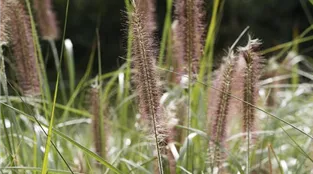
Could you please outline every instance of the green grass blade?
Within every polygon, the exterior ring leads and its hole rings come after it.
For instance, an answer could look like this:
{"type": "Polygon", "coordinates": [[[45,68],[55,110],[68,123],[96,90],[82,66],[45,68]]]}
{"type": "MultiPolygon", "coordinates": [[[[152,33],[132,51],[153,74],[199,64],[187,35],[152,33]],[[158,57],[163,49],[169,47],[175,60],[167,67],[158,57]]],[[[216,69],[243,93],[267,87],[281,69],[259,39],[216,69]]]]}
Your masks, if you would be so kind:
{"type": "MultiPolygon", "coordinates": [[[[129,22],[128,30],[127,35],[128,35],[127,40],[127,50],[126,65],[126,69],[124,75],[125,76],[124,87],[121,91],[124,94],[120,94],[124,99],[127,98],[128,98],[130,90],[131,72],[131,66],[132,46],[132,42],[133,38],[132,31],[132,27],[131,22],[129,22]]],[[[128,117],[127,115],[129,108],[129,106],[130,102],[125,102],[122,106],[121,110],[119,111],[120,115],[119,120],[122,125],[127,125],[128,121],[128,117]]],[[[131,20],[131,15],[132,9],[129,0],[125,0],[125,4],[128,16],[128,21],[132,21],[131,20]]],[[[121,134],[121,140],[120,147],[124,146],[123,145],[124,137],[124,131],[122,131],[121,134]]]]}
{"type": "Polygon", "coordinates": [[[74,140],[62,133],[61,132],[54,129],[53,128],[53,132],[56,134],[60,136],[66,140],[80,149],[86,154],[89,156],[90,156],[102,164],[107,167],[115,173],[119,174],[123,172],[120,171],[116,168],[106,161],[101,157],[88,149],[78,143],[74,140]]]}
{"type": "Polygon", "coordinates": [[[303,149],[289,134],[285,129],[281,127],[281,128],[289,138],[296,146],[300,152],[302,154],[313,163],[313,160],[303,149]]]}
{"type": "MultiPolygon", "coordinates": [[[[49,159],[48,159],[50,147],[51,146],[52,130],[54,122],[55,111],[55,107],[57,98],[58,90],[60,79],[61,72],[59,71],[58,70],[57,77],[55,88],[54,97],[52,105],[51,115],[49,125],[46,143],[44,157],[42,169],[42,174],[46,174],[48,171],[48,165],[49,159]]],[[[67,0],[66,7],[65,17],[65,21],[63,33],[63,38],[62,40],[64,41],[66,31],[68,15],[69,4],[69,0],[67,0]]],[[[60,67],[61,65],[63,56],[64,46],[64,42],[62,42],[61,50],[60,67]]],[[[72,173],[72,171],[71,168],[68,165],[68,167],[72,173]]],[[[62,159],[66,162],[63,157],[61,154],[62,159]]]]}
{"type": "Polygon", "coordinates": [[[220,7],[220,0],[214,0],[213,3],[213,8],[212,15],[209,27],[208,26],[208,31],[204,48],[204,56],[201,61],[201,65],[199,73],[199,78],[202,82],[204,77],[206,70],[208,69],[205,67],[209,66],[209,71],[211,70],[213,57],[213,53],[211,53],[213,50],[214,46],[214,42],[216,35],[216,31],[218,15],[218,10],[220,7]]]}
{"type": "MultiPolygon", "coordinates": [[[[0,170],[9,170],[13,171],[17,172],[16,171],[24,173],[27,173],[27,171],[31,171],[32,173],[36,173],[42,171],[42,168],[32,167],[1,167],[0,170]]],[[[48,173],[52,173],[65,174],[72,173],[67,171],[62,170],[52,169],[48,169],[48,173]]]]}
{"type": "Polygon", "coordinates": [[[166,13],[164,25],[162,34],[162,38],[161,40],[159,56],[158,63],[159,66],[162,66],[163,62],[164,54],[165,54],[166,44],[168,40],[168,39],[172,39],[168,37],[171,29],[171,23],[173,0],[167,0],[166,3],[166,13]]]}
{"type": "MultiPolygon", "coordinates": [[[[74,140],[63,133],[53,128],[51,130],[51,133],[55,134],[63,138],[72,144],[80,149],[86,154],[89,156],[90,156],[102,164],[107,167],[114,172],[118,174],[123,173],[116,168],[106,161],[101,157],[96,154],[85,147],[78,143],[74,140]]],[[[11,109],[20,114],[25,116],[30,120],[33,122],[37,122],[40,126],[46,127],[48,128],[49,126],[40,122],[34,117],[26,113],[11,106],[7,104],[3,103],[1,104],[11,109]]],[[[46,167],[46,171],[48,170],[46,167]]],[[[43,128],[42,130],[44,131],[43,128]]]]}
{"type": "Polygon", "coordinates": [[[259,53],[262,55],[264,55],[278,50],[282,49],[286,47],[290,47],[296,44],[298,44],[306,42],[311,41],[313,40],[313,36],[306,36],[308,37],[304,37],[302,38],[296,39],[292,41],[281,44],[275,46],[264,50],[259,53]]]}
{"type": "Polygon", "coordinates": [[[75,65],[73,51],[73,45],[70,39],[65,39],[64,44],[65,45],[65,49],[64,53],[65,59],[67,66],[68,72],[69,84],[70,90],[70,94],[73,94],[75,87],[75,65]]]}
{"type": "Polygon", "coordinates": [[[52,134],[52,129],[54,121],[55,109],[56,102],[58,91],[58,86],[59,82],[60,74],[58,73],[57,77],[55,90],[52,109],[50,120],[48,131],[48,133],[46,143],[44,157],[42,169],[42,174],[46,174],[48,171],[48,164],[49,160],[48,157],[51,144],[50,145],[52,134]]]}
{"type": "MultiPolygon", "coordinates": [[[[89,60],[86,71],[84,75],[81,79],[77,85],[77,86],[71,96],[69,100],[66,105],[67,108],[71,108],[69,107],[73,105],[73,104],[80,91],[84,85],[86,81],[89,77],[92,71],[94,60],[94,58],[96,50],[96,44],[93,44],[90,56],[89,55],[89,60]]],[[[65,110],[62,115],[62,117],[65,121],[67,119],[69,110],[65,110]]],[[[90,84],[94,82],[92,81],[91,81],[90,84]]]]}
{"type": "Polygon", "coordinates": [[[61,96],[64,103],[67,101],[67,97],[66,88],[64,82],[63,74],[62,72],[61,63],[59,59],[59,57],[55,43],[55,41],[53,40],[49,40],[49,43],[52,50],[53,56],[55,62],[55,66],[58,73],[60,73],[60,80],[59,84],[60,82],[61,93],[62,95],[61,96]]]}

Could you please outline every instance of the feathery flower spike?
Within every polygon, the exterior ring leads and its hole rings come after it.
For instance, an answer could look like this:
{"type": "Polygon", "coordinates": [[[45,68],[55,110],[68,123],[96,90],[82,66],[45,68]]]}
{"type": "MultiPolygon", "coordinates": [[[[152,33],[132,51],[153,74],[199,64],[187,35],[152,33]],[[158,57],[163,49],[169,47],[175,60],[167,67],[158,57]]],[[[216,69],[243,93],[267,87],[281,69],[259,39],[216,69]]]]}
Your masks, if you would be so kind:
{"type": "Polygon", "coordinates": [[[209,150],[209,163],[214,167],[219,167],[221,161],[223,157],[223,153],[227,122],[227,117],[229,116],[230,100],[231,98],[229,94],[231,93],[233,84],[233,80],[236,69],[235,68],[237,63],[238,57],[231,52],[226,59],[224,63],[217,72],[217,77],[215,81],[215,87],[221,91],[215,91],[216,95],[211,95],[211,97],[215,97],[214,100],[216,104],[212,109],[214,110],[207,112],[213,114],[208,116],[213,117],[212,124],[210,149],[209,150]]]}
{"type": "Polygon", "coordinates": [[[260,40],[256,39],[252,40],[250,36],[249,39],[247,46],[238,48],[238,52],[240,59],[244,59],[246,63],[244,78],[244,92],[243,97],[244,101],[249,103],[250,104],[244,103],[243,104],[243,119],[244,123],[243,126],[244,132],[248,132],[248,137],[251,138],[250,136],[250,132],[253,131],[255,119],[255,110],[253,106],[250,105],[256,105],[256,99],[258,95],[258,90],[256,85],[260,76],[261,70],[263,66],[263,57],[258,54],[257,52],[261,44],[260,40]]]}
{"type": "MultiPolygon", "coordinates": [[[[204,34],[203,17],[204,13],[202,9],[203,4],[203,0],[175,0],[175,17],[178,22],[178,24],[175,30],[175,43],[176,49],[180,49],[179,51],[175,51],[174,58],[177,59],[183,59],[186,65],[191,64],[191,70],[195,75],[199,70],[199,61],[202,53],[203,45],[203,32],[204,34]]],[[[189,67],[184,67],[187,68],[189,67]]]]}
{"type": "Polygon", "coordinates": [[[34,0],[34,7],[36,14],[37,19],[40,31],[40,35],[41,34],[43,39],[48,40],[54,40],[58,38],[59,34],[59,30],[57,26],[57,23],[56,16],[52,9],[52,4],[51,0],[34,0]]]}
{"type": "Polygon", "coordinates": [[[39,71],[38,69],[35,51],[35,45],[34,45],[30,19],[25,9],[25,5],[20,1],[8,1],[8,14],[10,17],[8,24],[10,43],[10,48],[12,49],[14,60],[16,74],[18,82],[22,90],[23,95],[30,96],[37,96],[41,94],[40,88],[39,71]]]}
{"type": "Polygon", "coordinates": [[[149,127],[155,139],[158,159],[159,172],[163,173],[161,153],[162,149],[166,146],[166,140],[168,135],[166,127],[164,124],[164,117],[160,107],[160,90],[157,84],[158,80],[158,76],[156,74],[155,65],[156,53],[153,36],[148,35],[149,26],[144,23],[147,19],[138,7],[141,0],[133,0],[132,3],[134,8],[132,14],[132,18],[131,25],[132,23],[133,41],[133,51],[132,55],[133,63],[133,67],[135,70],[134,78],[139,97],[139,109],[142,116],[148,123],[149,127]]]}

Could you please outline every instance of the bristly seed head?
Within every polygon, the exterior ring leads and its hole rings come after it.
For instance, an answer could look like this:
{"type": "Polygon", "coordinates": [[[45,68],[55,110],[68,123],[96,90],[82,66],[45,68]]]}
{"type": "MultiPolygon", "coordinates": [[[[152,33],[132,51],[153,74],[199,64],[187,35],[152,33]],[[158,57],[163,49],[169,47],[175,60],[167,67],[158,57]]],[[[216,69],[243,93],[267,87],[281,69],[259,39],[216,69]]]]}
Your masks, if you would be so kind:
{"type": "Polygon", "coordinates": [[[20,1],[13,1],[9,0],[8,2],[7,0],[8,10],[7,12],[10,17],[7,25],[9,33],[10,44],[9,46],[13,53],[16,74],[18,82],[22,90],[23,95],[30,96],[37,96],[41,94],[40,85],[39,70],[37,64],[35,48],[33,40],[32,30],[29,16],[25,9],[25,5],[20,1]]]}
{"type": "Polygon", "coordinates": [[[157,83],[159,79],[156,73],[155,65],[156,53],[155,41],[153,36],[149,35],[149,26],[145,22],[147,19],[143,12],[139,8],[141,0],[132,0],[134,8],[131,17],[132,21],[131,21],[133,36],[133,46],[132,51],[133,67],[135,71],[134,78],[138,93],[139,97],[139,108],[140,112],[143,117],[147,122],[150,128],[153,128],[150,131],[153,135],[156,143],[158,156],[159,170],[160,173],[163,173],[162,164],[161,154],[162,148],[166,146],[167,144],[166,140],[168,135],[168,132],[164,123],[164,118],[163,113],[160,106],[160,97],[161,93],[157,83]]]}
{"type": "MultiPolygon", "coordinates": [[[[212,101],[214,100],[216,104],[214,107],[212,112],[210,111],[208,112],[213,114],[211,137],[209,160],[209,163],[214,167],[219,166],[221,161],[223,157],[224,145],[226,131],[227,123],[227,119],[229,115],[229,109],[231,104],[230,101],[230,94],[232,90],[233,82],[233,78],[238,58],[237,56],[230,52],[229,57],[226,58],[225,62],[217,72],[217,77],[215,81],[215,87],[220,91],[215,91],[216,95],[212,95],[211,97],[216,97],[212,101]]],[[[211,115],[208,116],[211,117],[211,115]]]]}
{"type": "MultiPolygon", "coordinates": [[[[197,74],[199,70],[199,62],[202,55],[203,43],[203,36],[204,30],[203,19],[204,13],[202,9],[203,7],[203,0],[175,0],[175,17],[178,22],[178,24],[174,31],[175,39],[174,50],[176,50],[174,53],[174,59],[183,59],[184,65],[190,64],[191,68],[190,71],[195,74],[197,74]]],[[[189,67],[185,65],[185,71],[189,71],[189,67]]]]}
{"type": "Polygon", "coordinates": [[[57,24],[56,16],[52,9],[52,4],[51,0],[34,0],[34,7],[36,14],[37,19],[40,31],[40,35],[41,34],[43,39],[48,40],[56,40],[59,36],[59,30],[57,24]]]}
{"type": "Polygon", "coordinates": [[[6,1],[0,0],[0,46],[7,44],[9,41],[7,26],[8,21],[10,16],[9,15],[7,9],[8,11],[7,3],[4,2],[6,1]]]}
{"type": "Polygon", "coordinates": [[[145,17],[141,19],[144,21],[142,21],[146,26],[146,32],[148,36],[153,36],[154,38],[157,27],[155,11],[156,10],[155,3],[156,3],[155,0],[136,0],[137,8],[139,11],[139,12],[145,17]]]}
{"type": "Polygon", "coordinates": [[[256,39],[252,40],[250,36],[249,39],[247,46],[238,48],[238,52],[240,59],[244,59],[246,63],[243,86],[244,89],[243,94],[243,98],[245,102],[243,104],[243,131],[249,133],[248,136],[250,139],[250,132],[252,132],[254,128],[255,120],[255,111],[254,107],[256,103],[256,99],[258,95],[258,92],[257,83],[261,74],[261,69],[263,66],[263,57],[257,52],[260,48],[261,44],[260,40],[256,39]]]}
{"type": "Polygon", "coordinates": [[[88,89],[86,100],[86,104],[88,108],[89,113],[92,114],[92,130],[94,141],[96,153],[100,156],[104,158],[106,158],[108,137],[108,130],[107,125],[105,122],[105,113],[104,115],[105,108],[100,106],[101,105],[99,93],[100,87],[97,83],[93,85],[88,89]],[[104,128],[103,130],[100,128],[104,128]]]}

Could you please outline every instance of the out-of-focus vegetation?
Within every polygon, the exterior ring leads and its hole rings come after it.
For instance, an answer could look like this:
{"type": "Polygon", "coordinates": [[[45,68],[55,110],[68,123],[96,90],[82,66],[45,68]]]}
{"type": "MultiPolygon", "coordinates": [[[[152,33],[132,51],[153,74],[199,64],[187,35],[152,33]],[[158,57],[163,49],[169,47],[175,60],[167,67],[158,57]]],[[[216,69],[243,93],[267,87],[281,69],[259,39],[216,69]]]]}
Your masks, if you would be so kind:
{"type": "MultiPolygon", "coordinates": [[[[8,20],[5,26],[10,28],[8,42],[0,36],[0,75],[1,79],[0,102],[0,173],[168,173],[172,174],[177,173],[262,173],[266,174],[279,173],[312,173],[313,159],[312,149],[313,101],[312,18],[313,1],[253,0],[217,0],[205,2],[203,10],[207,11],[203,28],[198,28],[189,23],[186,28],[175,20],[179,19],[172,3],[183,1],[158,0],[156,9],[157,19],[156,37],[149,35],[150,23],[143,16],[148,8],[143,8],[148,0],[117,1],[113,0],[54,0],[53,4],[61,32],[58,40],[44,40],[38,31],[38,22],[32,5],[36,0],[22,0],[18,1],[0,0],[0,9],[4,1],[19,8],[7,13],[19,17],[8,20]],[[30,85],[25,79],[32,79],[29,75],[41,79],[30,85]],[[263,44],[248,37],[247,31],[255,38],[260,38],[263,44]],[[37,63],[24,62],[20,57],[30,58],[37,63]],[[35,92],[28,89],[35,87],[35,92]],[[195,29],[200,32],[189,32],[195,29]],[[29,48],[34,51],[28,54],[29,48]],[[203,32],[203,40],[199,35],[203,32]]],[[[186,18],[191,19],[191,12],[186,18]]],[[[189,5],[188,12],[192,11],[189,5]]]]}
{"type": "MultiPolygon", "coordinates": [[[[225,49],[237,38],[239,33],[247,26],[251,27],[250,31],[252,35],[257,36],[263,40],[264,47],[269,47],[281,43],[289,41],[293,38],[292,34],[294,30],[304,31],[313,21],[309,13],[313,10],[311,4],[306,0],[292,0],[288,1],[282,0],[265,0],[261,1],[253,0],[226,0],[220,27],[218,32],[218,36],[216,42],[216,49],[218,54],[222,55],[225,49]]],[[[104,71],[113,70],[121,64],[122,60],[115,60],[120,56],[125,56],[127,23],[126,20],[126,10],[123,0],[92,0],[88,1],[82,0],[71,1],[69,12],[68,28],[66,36],[71,39],[76,48],[75,57],[78,66],[83,65],[87,62],[86,57],[95,37],[95,29],[100,22],[100,34],[102,42],[101,49],[102,54],[105,55],[105,61],[103,61],[103,67],[104,71]]],[[[161,37],[166,9],[166,0],[157,0],[158,22],[158,33],[160,39],[161,37]]],[[[63,28],[65,7],[65,1],[61,0],[55,0],[54,2],[60,26],[63,28]]],[[[212,1],[205,1],[208,10],[212,10],[212,1]]],[[[207,19],[210,18],[211,13],[208,12],[207,19]]]]}

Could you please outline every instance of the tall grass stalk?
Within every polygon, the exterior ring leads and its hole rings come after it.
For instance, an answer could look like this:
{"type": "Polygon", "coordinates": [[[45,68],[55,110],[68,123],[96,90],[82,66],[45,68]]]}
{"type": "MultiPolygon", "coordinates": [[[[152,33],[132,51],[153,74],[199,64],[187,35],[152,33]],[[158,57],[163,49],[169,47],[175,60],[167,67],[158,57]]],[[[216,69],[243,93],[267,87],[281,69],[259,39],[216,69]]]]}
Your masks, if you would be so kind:
{"type": "Polygon", "coordinates": [[[55,62],[55,66],[58,73],[59,71],[60,75],[60,88],[61,88],[60,90],[62,95],[61,96],[64,103],[67,102],[67,98],[66,87],[65,87],[63,75],[61,66],[60,62],[59,57],[55,43],[55,41],[53,40],[48,40],[49,43],[52,50],[53,56],[55,62]]]}
{"type": "MultiPolygon", "coordinates": [[[[60,72],[57,73],[57,78],[56,83],[54,95],[52,106],[51,113],[49,121],[49,125],[47,137],[45,149],[43,164],[42,169],[42,174],[43,174],[47,173],[48,169],[48,160],[49,152],[51,144],[52,134],[52,130],[54,122],[55,110],[56,101],[58,92],[58,88],[60,76],[60,72]]],[[[64,41],[66,30],[68,15],[69,4],[69,0],[67,0],[65,20],[65,23],[63,31],[63,41],[64,41]]],[[[64,47],[64,42],[62,42],[61,52],[60,56],[61,54],[60,62],[62,62],[64,47]]],[[[29,1],[28,2],[28,6],[30,10],[30,8],[29,1]]],[[[72,169],[68,166],[68,167],[70,170],[72,169]]]]}
{"type": "MultiPolygon", "coordinates": [[[[261,44],[259,40],[258,39],[252,40],[249,36],[249,40],[248,43],[246,47],[242,47],[238,49],[239,55],[240,53],[240,58],[244,59],[246,63],[245,73],[244,78],[244,90],[243,97],[244,101],[245,101],[253,105],[255,105],[258,92],[257,86],[256,85],[258,80],[260,76],[260,72],[262,67],[262,57],[257,53],[256,52],[259,48],[261,44]]],[[[247,144],[248,142],[247,149],[247,158],[248,156],[247,165],[247,173],[249,173],[249,166],[250,161],[249,158],[250,154],[249,154],[251,136],[251,132],[254,130],[255,120],[255,109],[249,105],[245,103],[243,103],[243,128],[244,132],[247,132],[247,144]]]]}
{"type": "MultiPolygon", "coordinates": [[[[131,75],[131,66],[132,46],[133,37],[132,30],[132,25],[133,24],[129,23],[127,33],[127,45],[126,64],[126,68],[124,78],[125,76],[124,82],[123,97],[124,99],[128,97],[129,97],[129,93],[131,89],[130,87],[131,75]]],[[[120,116],[121,116],[120,120],[123,125],[128,125],[128,119],[127,113],[129,112],[129,108],[130,102],[125,102],[120,110],[120,116]]],[[[132,10],[131,5],[129,0],[124,0],[127,13],[127,20],[130,21],[132,20],[131,17],[132,10]]],[[[125,135],[124,137],[125,132],[123,130],[121,133],[121,141],[120,145],[122,148],[124,140],[125,135]]]]}
{"type": "Polygon", "coordinates": [[[157,85],[158,79],[155,69],[155,53],[154,40],[151,36],[147,35],[149,30],[149,26],[142,22],[146,21],[145,17],[138,7],[138,1],[131,1],[134,8],[132,13],[132,17],[133,41],[133,63],[135,71],[136,71],[134,81],[135,79],[136,86],[139,96],[139,109],[141,114],[143,118],[150,126],[150,131],[154,136],[158,160],[158,169],[159,173],[163,173],[163,166],[162,162],[161,149],[164,144],[167,135],[167,131],[165,125],[163,124],[164,120],[163,113],[161,110],[159,100],[160,102],[160,90],[157,85]]]}
{"type": "MultiPolygon", "coordinates": [[[[5,136],[6,144],[8,147],[10,162],[12,166],[16,166],[16,162],[14,159],[15,153],[14,146],[13,142],[14,143],[12,136],[10,140],[9,133],[12,135],[13,133],[12,129],[10,130],[5,119],[5,116],[2,105],[0,105],[0,112],[1,116],[2,124],[4,128],[4,132],[5,136]]],[[[0,78],[1,83],[0,88],[0,94],[1,96],[3,90],[6,100],[11,107],[12,105],[9,99],[9,95],[7,83],[7,77],[5,73],[5,66],[3,52],[2,48],[3,44],[4,43],[0,41],[1,42],[0,45],[0,78]]],[[[18,125],[15,116],[16,116],[14,112],[9,112],[10,114],[9,120],[18,125]]],[[[15,131],[21,134],[19,127],[17,127],[14,129],[18,131],[15,131]]]]}
{"type": "Polygon", "coordinates": [[[208,126],[212,128],[211,135],[211,141],[209,155],[209,160],[211,165],[212,165],[211,169],[213,173],[213,168],[217,167],[219,168],[221,163],[225,157],[223,150],[226,134],[227,125],[229,114],[230,106],[232,105],[230,102],[230,94],[232,90],[233,86],[233,80],[236,69],[238,58],[234,53],[230,52],[225,59],[225,63],[223,65],[217,73],[216,83],[216,88],[217,88],[224,92],[219,92],[213,96],[211,100],[216,100],[216,103],[214,107],[209,107],[209,109],[212,109],[212,115],[209,115],[209,120],[213,115],[212,124],[208,126]]]}
{"type": "Polygon", "coordinates": [[[161,66],[163,65],[165,52],[167,44],[166,44],[171,38],[169,36],[169,32],[170,34],[172,19],[171,21],[172,14],[173,0],[167,0],[166,3],[166,13],[162,35],[160,46],[160,49],[158,61],[158,66],[162,67],[161,66]]]}
{"type": "Polygon", "coordinates": [[[70,94],[74,94],[73,93],[75,89],[76,82],[75,77],[76,79],[75,70],[75,64],[73,50],[73,44],[70,39],[65,39],[64,43],[65,47],[65,51],[64,54],[67,66],[68,72],[69,84],[70,94]]]}
{"type": "MultiPolygon", "coordinates": [[[[292,41],[260,51],[253,44],[253,40],[248,40],[248,46],[235,49],[239,40],[246,31],[242,33],[229,50],[228,58],[216,73],[212,73],[213,58],[216,54],[214,42],[218,37],[219,27],[223,11],[225,0],[215,0],[208,3],[212,6],[210,26],[201,44],[205,45],[196,59],[192,60],[194,41],[192,23],[197,21],[189,17],[194,15],[196,8],[175,8],[173,4],[185,2],[194,6],[197,0],[176,1],[167,0],[166,13],[161,43],[155,40],[156,22],[148,19],[155,19],[155,8],[144,8],[157,1],[125,0],[128,21],[126,62],[119,69],[105,73],[101,68],[102,61],[100,37],[100,25],[97,25],[86,71],[76,86],[75,81],[76,71],[74,66],[72,47],[65,38],[67,23],[63,30],[62,47],[54,46],[54,53],[62,65],[62,57],[66,56],[67,69],[69,70],[69,93],[63,94],[62,80],[59,72],[54,91],[50,91],[43,61],[36,29],[39,19],[34,20],[29,0],[0,0],[0,75],[1,81],[0,114],[1,119],[0,127],[1,135],[0,148],[0,172],[5,173],[98,173],[213,173],[291,173],[311,173],[312,156],[310,156],[312,137],[310,112],[312,104],[311,88],[313,64],[304,54],[309,49],[302,49],[302,43],[312,41],[310,34],[313,28],[308,26],[299,36],[297,31],[292,41]],[[41,98],[28,95],[19,95],[18,85],[12,77],[14,64],[10,58],[12,48],[1,24],[8,26],[10,22],[3,20],[3,2],[22,3],[29,22],[28,29],[32,36],[28,43],[33,43],[35,63],[38,73],[41,98]],[[262,63],[258,58],[272,52],[278,70],[284,69],[284,73],[265,76],[259,81],[260,71],[255,62],[262,63]],[[181,25],[177,11],[172,14],[173,10],[188,9],[189,25],[181,25]],[[91,99],[84,98],[87,91],[95,82],[98,84],[91,99]],[[182,71],[172,65],[179,59],[184,61],[182,71]],[[277,105],[267,106],[268,97],[275,97],[277,105]],[[174,46],[180,39],[190,47],[183,48],[174,46]],[[168,76],[174,74],[180,78],[176,81],[169,81],[168,76]],[[176,34],[186,26],[188,31],[180,37],[176,34]],[[93,100],[87,111],[84,105],[86,100],[93,100]],[[188,52],[189,58],[185,59],[179,54],[188,52]],[[198,58],[202,64],[198,68],[194,68],[198,58]],[[288,54],[281,64],[280,60],[290,51],[295,55],[288,54]],[[267,91],[277,89],[275,96],[267,91]],[[209,158],[204,151],[207,147],[210,151],[209,158]],[[93,69],[96,57],[98,70],[93,69]],[[148,132],[140,131],[147,126],[148,132]],[[94,142],[99,142],[94,151],[94,142]],[[90,77],[96,71],[96,77],[90,77]],[[62,97],[69,97],[64,102],[62,97]],[[257,136],[262,138],[253,139],[257,136]]],[[[69,1],[67,1],[66,22],[68,13],[69,1]]],[[[44,4],[50,0],[36,1],[44,4]]],[[[38,25],[41,38],[45,39],[38,25]]],[[[40,13],[53,12],[49,9],[40,13]]]]}

